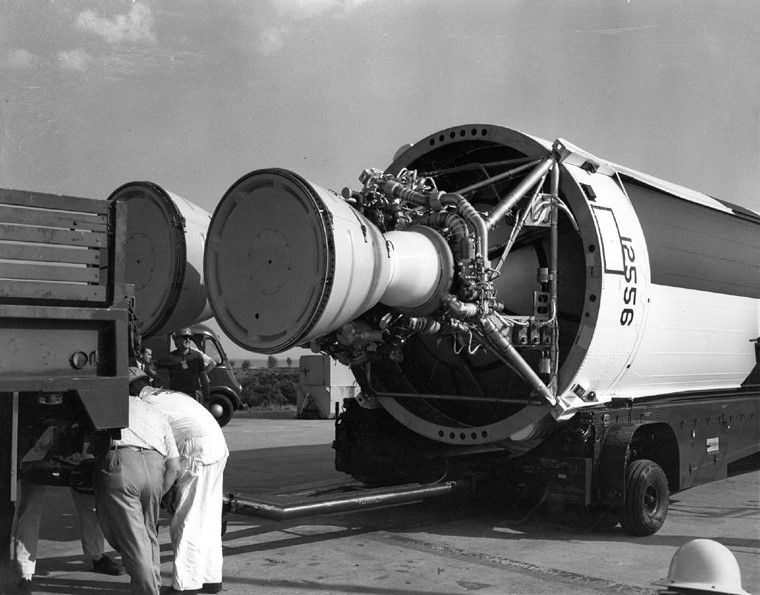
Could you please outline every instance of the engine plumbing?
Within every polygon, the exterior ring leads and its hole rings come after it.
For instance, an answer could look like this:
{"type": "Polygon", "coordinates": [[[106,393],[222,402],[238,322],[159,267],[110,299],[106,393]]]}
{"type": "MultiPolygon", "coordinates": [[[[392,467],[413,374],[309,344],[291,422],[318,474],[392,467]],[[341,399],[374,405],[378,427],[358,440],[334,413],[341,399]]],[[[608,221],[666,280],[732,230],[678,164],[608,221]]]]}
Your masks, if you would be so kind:
{"type": "Polygon", "coordinates": [[[556,259],[538,270],[533,314],[520,316],[505,313],[504,304],[499,301],[494,283],[520,231],[527,225],[556,227],[558,212],[564,212],[575,226],[570,211],[558,196],[556,172],[547,183],[548,174],[556,171],[561,145],[546,159],[538,161],[517,189],[502,199],[491,213],[478,211],[464,195],[525,169],[524,165],[491,177],[476,185],[453,193],[439,189],[433,177],[403,167],[395,176],[377,169],[365,169],[360,176],[361,190],[343,189],[340,196],[383,233],[425,229],[433,231],[443,239],[452,256],[453,274],[450,284],[424,316],[417,316],[414,308],[391,314],[381,306],[373,308],[333,332],[311,341],[312,351],[327,353],[346,365],[357,366],[382,356],[400,362],[403,358],[402,347],[411,335],[417,333],[451,339],[452,349],[458,353],[465,349],[471,354],[482,348],[489,350],[527,382],[533,391],[551,405],[556,405],[557,339],[556,259]],[[508,217],[515,221],[509,240],[494,264],[489,257],[489,230],[508,217]],[[538,372],[534,370],[520,354],[527,350],[538,350],[541,354],[538,372]],[[526,205],[519,210],[516,204],[529,192],[526,205]]]}

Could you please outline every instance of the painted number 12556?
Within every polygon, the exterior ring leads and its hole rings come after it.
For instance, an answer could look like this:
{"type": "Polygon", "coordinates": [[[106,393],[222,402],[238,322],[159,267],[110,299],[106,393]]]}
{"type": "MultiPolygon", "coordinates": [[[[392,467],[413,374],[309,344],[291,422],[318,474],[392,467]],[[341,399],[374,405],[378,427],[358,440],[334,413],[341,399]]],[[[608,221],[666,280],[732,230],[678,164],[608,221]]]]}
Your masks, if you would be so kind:
{"type": "Polygon", "coordinates": [[[635,252],[630,238],[621,238],[623,254],[624,270],[624,276],[626,284],[623,293],[623,298],[624,306],[621,312],[620,319],[620,324],[624,326],[630,326],[634,319],[634,311],[633,306],[636,306],[637,292],[637,270],[635,264],[635,252]]]}

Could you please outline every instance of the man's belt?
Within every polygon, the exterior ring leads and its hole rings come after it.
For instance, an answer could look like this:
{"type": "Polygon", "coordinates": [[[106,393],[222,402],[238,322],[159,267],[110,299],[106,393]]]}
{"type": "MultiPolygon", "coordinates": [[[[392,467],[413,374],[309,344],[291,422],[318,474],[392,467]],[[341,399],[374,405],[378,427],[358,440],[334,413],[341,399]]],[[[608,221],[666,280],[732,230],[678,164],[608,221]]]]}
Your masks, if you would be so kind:
{"type": "Polygon", "coordinates": [[[135,446],[129,445],[112,445],[109,450],[120,450],[124,449],[136,451],[141,452],[154,452],[159,453],[156,449],[152,448],[135,446]]]}

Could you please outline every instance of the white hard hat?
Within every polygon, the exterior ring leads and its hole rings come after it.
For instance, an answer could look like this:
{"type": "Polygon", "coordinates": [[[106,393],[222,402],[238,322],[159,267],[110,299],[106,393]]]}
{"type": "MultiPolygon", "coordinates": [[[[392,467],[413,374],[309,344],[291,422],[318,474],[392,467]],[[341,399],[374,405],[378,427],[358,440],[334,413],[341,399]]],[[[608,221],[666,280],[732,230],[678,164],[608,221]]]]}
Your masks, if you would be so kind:
{"type": "Polygon", "coordinates": [[[736,595],[751,595],[741,587],[741,577],[739,565],[731,551],[720,543],[707,539],[694,539],[681,546],[676,552],[671,560],[667,578],[660,580],[652,584],[661,586],[706,591],[713,593],[736,595]]]}

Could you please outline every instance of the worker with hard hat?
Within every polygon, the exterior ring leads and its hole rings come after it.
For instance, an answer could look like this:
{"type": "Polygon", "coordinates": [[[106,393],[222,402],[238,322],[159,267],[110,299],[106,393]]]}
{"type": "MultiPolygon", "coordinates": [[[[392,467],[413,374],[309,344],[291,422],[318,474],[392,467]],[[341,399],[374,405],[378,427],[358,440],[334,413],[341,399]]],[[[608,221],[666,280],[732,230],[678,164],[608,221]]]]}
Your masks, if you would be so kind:
{"type": "Polygon", "coordinates": [[[176,348],[166,357],[157,362],[157,367],[168,370],[169,378],[169,388],[174,391],[178,391],[189,395],[201,403],[207,403],[210,396],[210,386],[207,374],[209,367],[208,362],[196,347],[193,338],[193,334],[190,328],[182,328],[173,334],[173,338],[176,348]]]}
{"type": "Polygon", "coordinates": [[[694,539],[681,546],[674,555],[671,561],[667,577],[652,584],[665,587],[665,590],[658,591],[660,595],[695,594],[710,593],[724,595],[751,595],[742,588],[740,568],[732,552],[720,543],[709,539],[694,539]]]}

